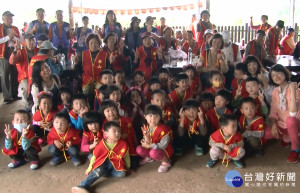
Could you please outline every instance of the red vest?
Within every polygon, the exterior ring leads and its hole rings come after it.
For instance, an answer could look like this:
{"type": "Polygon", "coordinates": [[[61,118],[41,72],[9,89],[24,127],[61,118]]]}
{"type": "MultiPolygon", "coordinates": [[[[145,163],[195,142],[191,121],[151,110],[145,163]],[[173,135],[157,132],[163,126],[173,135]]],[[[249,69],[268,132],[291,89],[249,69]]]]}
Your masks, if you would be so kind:
{"type": "Polygon", "coordinates": [[[101,83],[100,80],[100,73],[106,68],[106,64],[107,54],[105,51],[99,51],[99,52],[96,57],[94,62],[92,62],[92,58],[91,54],[89,50],[85,50],[82,54],[82,65],[83,69],[82,80],[82,87],[84,87],[93,82],[94,81],[101,83]]]}
{"type": "Polygon", "coordinates": [[[127,144],[125,140],[119,139],[114,146],[112,150],[109,150],[104,141],[104,139],[103,138],[95,148],[93,152],[93,156],[94,155],[96,159],[94,165],[93,163],[92,171],[103,164],[106,159],[109,159],[113,166],[116,171],[127,171],[124,159],[125,154],[129,151],[128,145],[127,144]]]}
{"type": "Polygon", "coordinates": [[[239,50],[239,46],[233,43],[232,42],[233,56],[234,61],[238,60],[237,59],[237,55],[239,50]]]}
{"type": "MultiPolygon", "coordinates": [[[[235,77],[232,81],[231,85],[233,89],[232,92],[232,96],[233,98],[236,94],[236,92],[238,88],[239,84],[238,85],[238,81],[235,77]]],[[[245,81],[246,80],[242,80],[241,84],[240,84],[242,87],[242,98],[248,97],[249,95],[246,90],[245,81]]]]}
{"type": "Polygon", "coordinates": [[[209,92],[213,94],[213,96],[214,94],[215,96],[217,91],[225,88],[223,84],[222,84],[220,88],[216,90],[214,90],[216,89],[212,86],[209,88],[205,90],[205,92],[209,92]]]}
{"type": "Polygon", "coordinates": [[[271,25],[267,23],[265,24],[261,24],[259,27],[259,29],[265,31],[266,33],[268,29],[271,28],[271,25]]]}
{"type": "Polygon", "coordinates": [[[37,55],[33,56],[28,67],[28,93],[30,93],[31,86],[32,82],[32,70],[33,66],[36,61],[43,61],[45,60],[50,56],[46,55],[37,55]]]}
{"type": "Polygon", "coordinates": [[[101,131],[98,131],[96,135],[92,132],[90,130],[88,131],[84,130],[83,132],[83,136],[87,137],[90,144],[92,144],[94,141],[94,137],[97,137],[99,141],[102,140],[102,136],[103,136],[101,131]]]}
{"type": "MultiPolygon", "coordinates": [[[[168,45],[166,40],[162,38],[160,38],[158,43],[160,47],[163,47],[163,51],[168,52],[168,45]]],[[[171,42],[170,48],[173,48],[175,51],[177,48],[177,43],[176,39],[173,39],[172,37],[171,42]]]]}
{"type": "Polygon", "coordinates": [[[178,108],[182,106],[183,102],[191,98],[192,98],[193,95],[190,89],[188,89],[186,90],[184,95],[183,98],[180,98],[178,94],[176,89],[175,89],[168,95],[169,97],[169,98],[173,104],[174,106],[178,108]]]}
{"type": "Polygon", "coordinates": [[[165,123],[170,120],[171,116],[174,111],[174,109],[173,111],[171,107],[169,107],[173,104],[166,104],[166,105],[162,113],[163,113],[163,119],[165,123]]]}
{"type": "MultiPolygon", "coordinates": [[[[266,128],[265,122],[262,116],[261,118],[260,116],[256,118],[256,119],[252,121],[250,125],[247,125],[246,122],[246,117],[243,115],[242,115],[239,120],[239,124],[241,129],[242,129],[242,133],[248,130],[250,131],[254,131],[263,132],[266,128]]],[[[265,142],[263,137],[261,139],[262,145],[265,142]]]]}
{"type": "Polygon", "coordinates": [[[199,118],[197,116],[197,118],[193,123],[191,128],[190,126],[190,122],[185,115],[184,120],[184,127],[188,132],[189,137],[191,137],[191,135],[196,134],[194,135],[199,135],[199,127],[201,123],[199,118]]]}
{"type": "MultiPolygon", "coordinates": [[[[18,131],[16,129],[12,129],[11,131],[11,135],[13,146],[11,149],[2,148],[2,153],[5,155],[15,155],[19,152],[17,151],[22,148],[21,144],[22,138],[21,136],[19,140],[18,141],[19,136],[18,135],[18,131]]],[[[41,150],[41,149],[38,143],[38,139],[34,140],[33,139],[35,136],[35,134],[30,128],[29,131],[26,137],[28,140],[32,140],[34,141],[31,141],[31,146],[34,147],[39,153],[41,150]]]]}
{"type": "MultiPolygon", "coordinates": [[[[254,54],[257,53],[255,51],[255,47],[256,41],[255,40],[251,40],[248,44],[250,45],[250,50],[248,55],[253,55],[258,56],[254,54]]],[[[261,48],[260,58],[258,57],[262,63],[263,55],[263,49],[265,48],[261,48]]],[[[245,55],[247,54],[244,54],[243,58],[243,62],[245,59],[245,55]]]]}
{"type": "MultiPolygon", "coordinates": [[[[204,37],[203,37],[205,32],[207,29],[205,25],[204,26],[203,22],[200,21],[197,25],[200,24],[201,26],[201,31],[199,32],[197,32],[197,42],[199,47],[201,47],[201,46],[205,40],[204,41],[204,37]]],[[[212,27],[212,23],[211,25],[210,23],[211,27],[210,29],[212,29],[213,25],[212,27]]]]}
{"type": "Polygon", "coordinates": [[[278,47],[279,43],[280,39],[279,41],[279,35],[277,39],[275,39],[275,30],[274,28],[270,28],[268,31],[268,33],[272,34],[271,35],[270,39],[270,43],[269,50],[267,50],[267,53],[270,55],[272,55],[273,50],[274,51],[274,55],[277,55],[278,53],[278,47]]]}
{"type": "Polygon", "coordinates": [[[282,41],[281,39],[281,44],[280,44],[282,48],[283,49],[278,49],[279,51],[279,55],[292,55],[294,50],[290,48],[286,42],[289,37],[290,39],[290,36],[286,35],[283,39],[282,41]]]}
{"type": "Polygon", "coordinates": [[[35,113],[32,118],[33,120],[33,121],[37,122],[42,121],[48,122],[52,121],[55,114],[56,114],[56,110],[55,112],[54,110],[49,113],[46,118],[44,117],[43,116],[41,110],[40,110],[36,112],[35,113]]]}
{"type": "Polygon", "coordinates": [[[145,75],[145,80],[148,81],[151,76],[153,72],[157,72],[157,60],[156,62],[157,54],[157,48],[153,46],[151,48],[151,62],[150,66],[146,66],[145,60],[147,57],[147,55],[144,49],[144,46],[140,46],[137,50],[137,51],[139,54],[140,58],[140,62],[138,68],[134,71],[142,71],[145,75]]]}
{"type": "MultiPolygon", "coordinates": [[[[215,107],[213,108],[208,111],[207,111],[205,115],[207,119],[210,124],[212,132],[213,131],[217,131],[215,130],[219,129],[219,118],[220,118],[216,111],[216,108],[215,107]]],[[[224,114],[232,114],[232,112],[227,108],[226,107],[224,114]]]]}
{"type": "MultiPolygon", "coordinates": [[[[150,142],[153,143],[159,143],[161,140],[163,138],[168,135],[169,135],[170,139],[173,139],[172,138],[172,132],[169,127],[167,127],[163,124],[161,124],[157,126],[152,134],[150,134],[150,142]]],[[[169,158],[173,155],[173,149],[171,145],[171,140],[168,145],[164,150],[169,158]]],[[[149,130],[148,126],[144,127],[141,129],[144,130],[149,131],[149,130]]]]}
{"type": "MultiPolygon", "coordinates": [[[[6,43],[2,43],[1,45],[0,43],[0,58],[4,58],[6,43]]],[[[5,37],[4,34],[4,25],[2,24],[0,24],[0,38],[4,38],[5,37]]],[[[19,34],[20,35],[18,28],[14,26],[11,26],[11,29],[14,30],[17,38],[20,38],[19,34]]]]}
{"type": "MultiPolygon", "coordinates": [[[[240,133],[238,132],[236,132],[236,134],[232,136],[227,140],[225,138],[221,130],[222,129],[219,129],[213,133],[210,137],[210,141],[211,140],[216,143],[222,143],[227,145],[234,144],[241,142],[243,139],[240,133]]],[[[241,147],[237,147],[232,149],[231,148],[231,152],[226,152],[230,157],[234,157],[233,158],[237,156],[241,147]]]]}
{"type": "Polygon", "coordinates": [[[69,116],[76,120],[78,120],[78,114],[75,113],[73,109],[69,112],[69,116]]]}
{"type": "Polygon", "coordinates": [[[193,94],[193,96],[197,96],[195,95],[199,94],[201,93],[197,93],[198,90],[201,85],[200,77],[199,76],[195,76],[190,86],[190,89],[193,94]]]}
{"type": "Polygon", "coordinates": [[[124,71],[124,63],[128,61],[128,57],[125,57],[118,54],[118,50],[116,48],[113,52],[109,52],[111,51],[106,47],[104,47],[103,52],[104,50],[107,54],[107,57],[110,57],[111,53],[112,53],[115,59],[112,65],[113,65],[113,71],[117,71],[119,70],[124,71]]]}
{"type": "MultiPolygon", "coordinates": [[[[47,139],[47,141],[49,145],[53,145],[55,140],[57,140],[61,142],[65,147],[66,143],[69,141],[71,141],[72,145],[80,145],[81,143],[80,131],[75,129],[71,127],[70,126],[64,134],[58,134],[55,128],[53,127],[48,134],[47,139]]],[[[59,149],[62,151],[67,150],[66,147],[63,148],[65,149],[59,149]]]]}
{"type": "MultiPolygon", "coordinates": [[[[183,51],[187,53],[188,55],[188,51],[190,47],[190,46],[188,42],[189,41],[185,41],[183,45],[183,51]]],[[[199,47],[197,43],[195,42],[194,46],[192,48],[192,54],[196,54],[195,55],[198,53],[199,49],[199,47]]]]}

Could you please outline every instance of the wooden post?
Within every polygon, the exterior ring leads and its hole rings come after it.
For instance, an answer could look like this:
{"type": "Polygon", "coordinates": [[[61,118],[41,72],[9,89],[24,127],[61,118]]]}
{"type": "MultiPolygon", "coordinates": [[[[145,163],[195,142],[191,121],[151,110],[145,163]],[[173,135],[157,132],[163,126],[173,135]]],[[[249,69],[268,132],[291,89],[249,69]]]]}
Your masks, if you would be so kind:
{"type": "MultiPolygon", "coordinates": [[[[235,26],[234,29],[234,40],[233,40],[236,44],[237,40],[237,26],[235,26]]],[[[232,32],[232,34],[233,34],[233,33],[232,32]]]]}
{"type": "Polygon", "coordinates": [[[210,0],[206,0],[206,9],[209,13],[210,11],[210,0]]]}
{"type": "Polygon", "coordinates": [[[238,42],[241,42],[241,26],[238,26],[238,42]]]}
{"type": "Polygon", "coordinates": [[[74,28],[74,20],[72,10],[73,5],[73,1],[71,0],[69,0],[68,9],[69,7],[69,22],[71,27],[74,28]]]}
{"type": "Polygon", "coordinates": [[[299,25],[298,27],[297,23],[295,23],[295,35],[294,39],[297,44],[298,41],[298,39],[299,35],[298,37],[299,33],[299,25]]]}
{"type": "Polygon", "coordinates": [[[245,28],[245,44],[248,43],[248,23],[246,23],[245,28]]]}

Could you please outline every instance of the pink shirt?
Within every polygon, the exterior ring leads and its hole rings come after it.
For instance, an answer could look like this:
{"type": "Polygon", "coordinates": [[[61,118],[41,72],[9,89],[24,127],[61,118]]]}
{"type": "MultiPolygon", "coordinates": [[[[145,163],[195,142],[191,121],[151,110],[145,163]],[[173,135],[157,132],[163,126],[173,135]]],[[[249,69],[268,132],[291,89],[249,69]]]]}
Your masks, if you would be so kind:
{"type": "Polygon", "coordinates": [[[90,152],[89,145],[90,147],[90,143],[88,137],[87,137],[84,135],[82,135],[81,150],[83,152],[88,152],[86,153],[90,152]]]}
{"type": "MultiPolygon", "coordinates": [[[[285,129],[287,128],[286,123],[286,118],[290,115],[288,110],[290,106],[291,93],[289,89],[287,89],[286,94],[286,110],[279,109],[280,100],[279,95],[279,90],[277,86],[273,91],[272,94],[272,100],[269,118],[275,118],[273,119],[277,120],[277,126],[283,129],[285,129]]],[[[296,115],[296,118],[300,120],[300,90],[297,90],[296,95],[296,100],[298,107],[298,111],[296,115]]]]}

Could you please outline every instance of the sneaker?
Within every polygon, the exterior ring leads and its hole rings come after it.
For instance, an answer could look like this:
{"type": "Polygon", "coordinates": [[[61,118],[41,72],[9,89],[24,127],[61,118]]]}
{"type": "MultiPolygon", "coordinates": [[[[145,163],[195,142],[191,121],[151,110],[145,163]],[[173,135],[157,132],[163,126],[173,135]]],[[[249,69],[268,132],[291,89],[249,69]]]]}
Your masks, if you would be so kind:
{"type": "Polygon", "coordinates": [[[145,165],[146,164],[154,161],[152,158],[148,157],[147,157],[143,159],[138,163],[141,165],[145,165]]]}
{"type": "Polygon", "coordinates": [[[31,170],[35,170],[38,169],[39,165],[39,161],[31,161],[30,168],[31,170]]]}
{"type": "Polygon", "coordinates": [[[182,156],[183,149],[181,148],[175,148],[174,153],[175,156],[182,156]]]}
{"type": "Polygon", "coordinates": [[[204,154],[203,148],[201,148],[196,145],[195,146],[195,152],[197,156],[205,155],[204,154]]]}
{"type": "Polygon", "coordinates": [[[81,163],[79,159],[80,158],[74,157],[72,157],[72,159],[74,166],[78,166],[82,164],[81,163]]]}
{"type": "Polygon", "coordinates": [[[53,158],[50,162],[50,166],[55,166],[63,162],[64,161],[63,157],[53,157],[53,158]]]}
{"type": "Polygon", "coordinates": [[[294,150],[293,149],[290,153],[290,155],[288,157],[287,162],[292,163],[297,163],[298,162],[299,152],[298,153],[294,150]]]}
{"type": "Polygon", "coordinates": [[[158,169],[159,174],[160,173],[164,173],[168,171],[168,170],[171,166],[171,164],[166,162],[162,162],[162,163],[158,169]]]}
{"type": "Polygon", "coordinates": [[[80,186],[74,186],[76,187],[72,187],[71,191],[73,192],[71,193],[88,193],[90,192],[86,189],[80,186]]]}
{"type": "Polygon", "coordinates": [[[289,143],[282,140],[281,141],[280,145],[285,148],[288,148],[289,147],[289,143]]]}
{"type": "Polygon", "coordinates": [[[206,167],[211,168],[216,164],[218,160],[211,160],[206,163],[206,167]]]}
{"type": "Polygon", "coordinates": [[[243,168],[243,164],[238,160],[232,160],[232,161],[236,168],[243,168]]]}
{"type": "Polygon", "coordinates": [[[26,163],[25,160],[17,161],[14,160],[8,164],[8,167],[12,169],[15,168],[19,167],[20,166],[25,164],[26,163]]]}

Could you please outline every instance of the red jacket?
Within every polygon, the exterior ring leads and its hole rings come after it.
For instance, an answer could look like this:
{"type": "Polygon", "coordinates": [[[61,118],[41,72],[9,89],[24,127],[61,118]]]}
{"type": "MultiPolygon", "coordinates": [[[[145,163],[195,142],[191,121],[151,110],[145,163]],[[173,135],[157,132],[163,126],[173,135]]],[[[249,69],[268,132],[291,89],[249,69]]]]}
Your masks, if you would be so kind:
{"type": "MultiPolygon", "coordinates": [[[[6,43],[2,43],[1,45],[0,43],[0,58],[4,58],[5,52],[6,43]]],[[[0,38],[4,38],[5,37],[4,32],[4,25],[2,24],[0,24],[0,38]]],[[[12,25],[11,29],[14,30],[17,38],[21,38],[20,37],[19,34],[20,36],[19,29],[17,27],[13,26],[12,25]]]]}
{"type": "Polygon", "coordinates": [[[183,98],[180,98],[178,94],[176,89],[174,89],[169,95],[168,94],[169,98],[173,104],[174,106],[178,108],[182,106],[183,102],[191,98],[192,98],[193,94],[190,89],[188,89],[186,90],[183,98]]]}
{"type": "Polygon", "coordinates": [[[194,135],[199,135],[199,127],[201,123],[199,118],[197,116],[197,119],[193,122],[192,127],[191,129],[190,126],[190,122],[185,115],[184,120],[184,127],[188,132],[189,137],[191,137],[191,135],[196,134],[194,135]]]}
{"type": "Polygon", "coordinates": [[[47,142],[49,145],[53,145],[55,140],[57,140],[61,142],[65,146],[68,141],[71,141],[72,145],[80,145],[81,143],[80,131],[73,128],[74,127],[69,127],[65,133],[63,134],[58,134],[55,128],[53,127],[49,133],[47,137],[47,142]]]}
{"type": "MultiPolygon", "coordinates": [[[[238,81],[235,77],[232,81],[231,85],[233,89],[232,92],[232,96],[233,98],[236,94],[236,92],[238,88],[239,84],[238,85],[238,81]]],[[[246,90],[245,81],[246,80],[242,80],[241,84],[240,84],[242,87],[242,98],[248,97],[249,95],[246,90]]]]}

